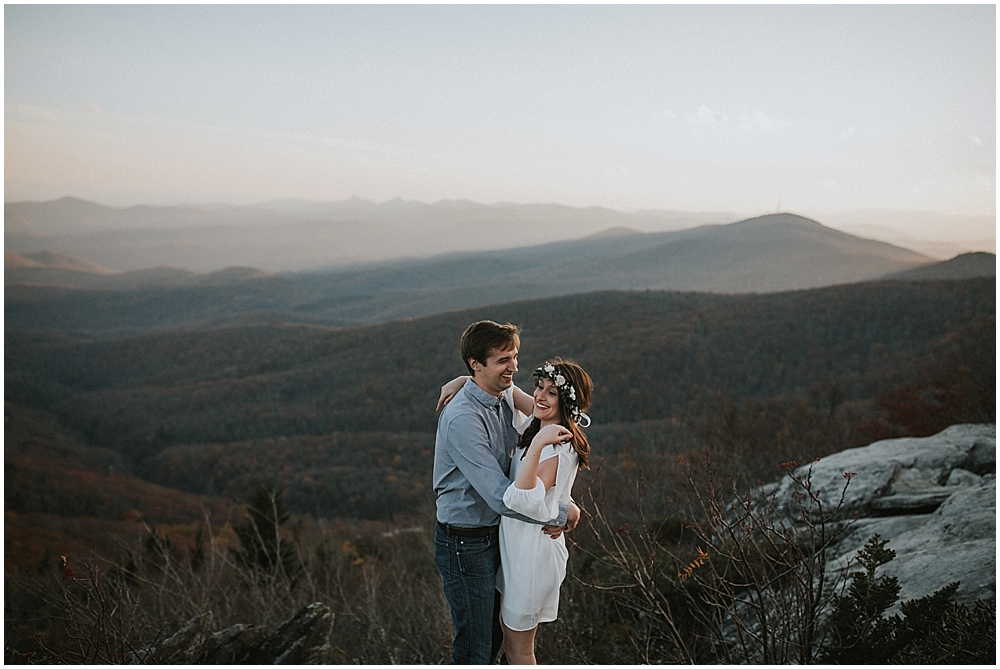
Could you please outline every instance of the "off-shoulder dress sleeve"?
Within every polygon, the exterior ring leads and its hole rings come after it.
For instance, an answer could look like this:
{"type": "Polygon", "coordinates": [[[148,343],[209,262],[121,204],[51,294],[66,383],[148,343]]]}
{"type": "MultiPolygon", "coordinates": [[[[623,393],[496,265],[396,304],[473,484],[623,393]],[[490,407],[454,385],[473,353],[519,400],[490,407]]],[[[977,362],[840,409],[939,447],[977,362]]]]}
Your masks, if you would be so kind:
{"type": "MultiPolygon", "coordinates": [[[[519,489],[512,483],[506,490],[503,497],[504,504],[512,510],[539,521],[544,522],[555,517],[559,514],[559,503],[556,495],[546,495],[547,491],[542,480],[536,477],[534,489],[519,489]]],[[[548,445],[543,448],[540,457],[541,462],[553,457],[558,457],[558,449],[560,446],[548,445]]],[[[519,457],[519,453],[514,456],[519,457]]]]}

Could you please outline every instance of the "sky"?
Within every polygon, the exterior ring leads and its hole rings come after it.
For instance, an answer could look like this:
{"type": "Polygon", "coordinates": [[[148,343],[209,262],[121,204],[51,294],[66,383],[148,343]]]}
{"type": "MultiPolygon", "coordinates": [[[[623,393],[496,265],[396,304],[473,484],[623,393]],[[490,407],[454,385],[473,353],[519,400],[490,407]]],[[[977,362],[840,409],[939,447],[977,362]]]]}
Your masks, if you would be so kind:
{"type": "Polygon", "coordinates": [[[470,199],[479,202],[557,202],[573,206],[737,212],[753,215],[778,209],[803,213],[880,209],[994,216],[996,203],[996,10],[994,5],[338,5],[5,5],[5,201],[41,201],[69,195],[113,206],[202,202],[256,203],[275,198],[406,200],[470,199]]]}

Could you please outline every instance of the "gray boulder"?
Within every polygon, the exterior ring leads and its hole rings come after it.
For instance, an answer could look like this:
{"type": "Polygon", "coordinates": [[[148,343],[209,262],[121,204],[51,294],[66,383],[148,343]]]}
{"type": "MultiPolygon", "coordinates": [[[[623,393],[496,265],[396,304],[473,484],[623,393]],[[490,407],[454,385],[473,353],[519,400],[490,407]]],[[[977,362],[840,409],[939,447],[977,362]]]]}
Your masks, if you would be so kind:
{"type": "Polygon", "coordinates": [[[308,605],[299,610],[293,617],[283,623],[250,652],[248,660],[249,664],[322,664],[330,649],[329,641],[333,626],[334,618],[332,611],[325,605],[317,602],[308,605]]]}
{"type": "Polygon", "coordinates": [[[144,664],[148,663],[165,664],[190,664],[197,661],[202,647],[207,637],[211,635],[212,612],[208,611],[189,620],[172,634],[162,639],[156,644],[149,648],[136,651],[128,657],[128,664],[144,664]]]}
{"type": "Polygon", "coordinates": [[[269,633],[264,626],[253,626],[242,624],[238,624],[214,633],[206,639],[204,644],[199,650],[198,664],[243,664],[247,662],[251,652],[265,640],[269,633]]]}
{"type": "MultiPolygon", "coordinates": [[[[995,476],[995,425],[954,425],[931,437],[890,439],[876,442],[864,447],[848,449],[821,459],[813,464],[800,466],[794,472],[796,476],[809,477],[825,508],[832,509],[837,505],[850,477],[841,513],[863,517],[874,515],[891,515],[894,506],[899,506],[902,513],[915,507],[929,512],[938,506],[961,486],[956,484],[962,479],[975,486],[966,474],[995,476]],[[952,485],[948,485],[952,472],[960,469],[952,485]]],[[[781,504],[791,505],[795,495],[800,489],[791,479],[785,478],[780,482],[763,487],[763,492],[769,496],[775,495],[781,504]]]]}
{"type": "Polygon", "coordinates": [[[324,604],[317,602],[305,606],[271,632],[264,627],[238,624],[217,632],[211,631],[212,613],[206,612],[188,621],[175,632],[148,648],[134,654],[130,659],[132,663],[183,664],[251,664],[256,665],[273,664],[328,664],[331,659],[330,637],[333,627],[334,617],[332,611],[324,604]]]}
{"type": "MultiPolygon", "coordinates": [[[[837,519],[844,532],[831,548],[829,565],[835,570],[849,570],[858,551],[873,534],[880,534],[897,556],[879,572],[898,577],[901,586],[900,600],[916,599],[958,580],[961,584],[955,599],[968,604],[979,598],[995,598],[996,578],[996,542],[995,425],[955,425],[931,437],[884,440],[829,456],[810,465],[798,467],[792,474],[810,482],[828,513],[844,498],[837,519]]],[[[788,477],[761,490],[792,518],[801,516],[795,494],[803,489],[788,477]]]]}

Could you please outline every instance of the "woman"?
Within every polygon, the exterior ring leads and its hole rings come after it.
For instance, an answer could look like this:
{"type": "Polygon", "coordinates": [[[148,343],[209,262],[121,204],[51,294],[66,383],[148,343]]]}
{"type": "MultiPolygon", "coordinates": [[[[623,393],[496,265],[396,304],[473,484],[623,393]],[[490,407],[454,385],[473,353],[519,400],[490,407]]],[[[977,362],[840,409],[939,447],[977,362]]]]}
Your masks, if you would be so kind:
{"type": "MultiPolygon", "coordinates": [[[[535,386],[532,396],[515,388],[513,402],[518,411],[529,416],[514,416],[515,426],[521,434],[512,461],[510,476],[514,481],[504,494],[504,504],[518,513],[542,521],[557,516],[559,502],[569,502],[571,490],[579,467],[589,465],[589,442],[580,428],[590,425],[590,418],[584,413],[591,405],[593,383],[588,374],[577,364],[556,358],[536,369],[532,376],[535,386]]],[[[565,577],[568,554],[563,535],[554,539],[543,533],[543,526],[502,516],[499,533],[501,565],[496,588],[502,593],[501,618],[507,662],[511,664],[535,664],[534,641],[538,623],[555,621],[558,611],[559,588],[565,577]]],[[[453,389],[457,379],[442,388],[442,399],[453,389]]]]}
{"type": "MultiPolygon", "coordinates": [[[[531,420],[525,422],[511,466],[512,484],[504,495],[504,503],[514,511],[541,521],[557,514],[559,502],[568,502],[579,466],[588,466],[589,442],[579,426],[591,423],[584,411],[590,407],[593,384],[588,374],[577,364],[556,359],[536,369],[532,375],[535,385],[531,420]]],[[[559,588],[565,577],[568,554],[563,535],[553,540],[542,532],[542,526],[503,516],[500,525],[501,568],[497,585],[502,594],[501,617],[507,661],[511,664],[535,664],[534,643],[538,623],[554,621],[558,613],[559,588]]]]}

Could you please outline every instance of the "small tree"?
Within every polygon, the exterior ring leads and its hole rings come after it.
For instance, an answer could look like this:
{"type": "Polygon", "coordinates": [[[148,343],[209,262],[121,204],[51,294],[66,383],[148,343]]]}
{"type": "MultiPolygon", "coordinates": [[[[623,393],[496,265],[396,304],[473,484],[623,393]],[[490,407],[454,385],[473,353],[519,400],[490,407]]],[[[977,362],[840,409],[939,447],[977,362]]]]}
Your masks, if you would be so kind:
{"type": "Polygon", "coordinates": [[[233,556],[237,563],[248,575],[275,578],[282,576],[294,584],[302,573],[302,566],[294,542],[283,537],[281,529],[291,517],[283,498],[283,491],[260,485],[252,496],[247,511],[247,520],[233,527],[241,545],[241,549],[232,549],[233,556]]]}

